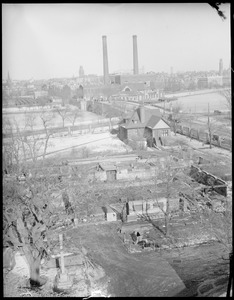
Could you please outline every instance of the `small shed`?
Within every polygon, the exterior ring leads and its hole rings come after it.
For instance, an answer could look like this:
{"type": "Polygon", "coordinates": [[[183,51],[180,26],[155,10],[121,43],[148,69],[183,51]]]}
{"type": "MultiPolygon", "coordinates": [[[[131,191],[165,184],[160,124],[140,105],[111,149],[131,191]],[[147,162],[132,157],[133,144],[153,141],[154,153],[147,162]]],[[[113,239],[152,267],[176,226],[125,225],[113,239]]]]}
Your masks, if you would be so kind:
{"type": "Polygon", "coordinates": [[[111,164],[107,164],[99,163],[97,167],[97,171],[102,171],[106,173],[106,180],[109,181],[113,181],[117,179],[117,167],[115,165],[111,164]]]}
{"type": "Polygon", "coordinates": [[[103,210],[105,214],[105,217],[106,221],[110,222],[115,221],[117,221],[117,214],[111,207],[107,206],[106,207],[102,207],[103,210]]]}

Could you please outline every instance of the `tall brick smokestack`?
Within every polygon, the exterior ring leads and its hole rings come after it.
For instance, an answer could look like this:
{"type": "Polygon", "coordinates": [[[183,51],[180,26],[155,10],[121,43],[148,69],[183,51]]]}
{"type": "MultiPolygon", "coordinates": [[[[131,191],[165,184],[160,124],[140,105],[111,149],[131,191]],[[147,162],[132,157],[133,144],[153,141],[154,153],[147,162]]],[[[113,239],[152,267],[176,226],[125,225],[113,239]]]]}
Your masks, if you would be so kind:
{"type": "Polygon", "coordinates": [[[105,85],[109,83],[109,77],[108,62],[107,47],[107,43],[106,36],[102,36],[103,52],[103,69],[104,83],[105,85]]]}
{"type": "Polygon", "coordinates": [[[219,75],[222,76],[223,74],[223,61],[221,58],[219,61],[219,75]]]}
{"type": "Polygon", "coordinates": [[[135,35],[133,35],[133,74],[135,75],[139,74],[138,63],[138,57],[137,42],[137,36],[135,35]]]}

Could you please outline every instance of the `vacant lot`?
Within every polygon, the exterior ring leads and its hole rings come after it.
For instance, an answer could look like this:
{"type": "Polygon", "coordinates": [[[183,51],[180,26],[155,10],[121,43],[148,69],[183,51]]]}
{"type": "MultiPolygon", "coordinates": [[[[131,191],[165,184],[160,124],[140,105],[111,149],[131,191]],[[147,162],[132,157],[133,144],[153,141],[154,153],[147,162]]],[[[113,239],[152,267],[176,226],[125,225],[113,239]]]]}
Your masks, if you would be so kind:
{"type": "MultiPolygon", "coordinates": [[[[48,119],[48,127],[63,127],[63,122],[62,118],[59,113],[55,110],[45,110],[39,112],[35,111],[31,111],[26,113],[22,112],[23,113],[3,113],[3,121],[9,120],[13,125],[17,124],[19,128],[23,130],[28,122],[33,118],[33,129],[35,130],[44,129],[42,121],[40,117],[42,115],[48,119]]],[[[97,122],[99,120],[104,119],[104,117],[95,114],[91,112],[78,110],[75,106],[69,105],[69,109],[65,116],[64,127],[72,126],[72,121],[74,117],[74,107],[78,113],[77,117],[74,123],[74,125],[84,124],[88,124],[93,122],[97,122]]],[[[65,110],[59,109],[59,111],[63,112],[65,110]]]]}
{"type": "Polygon", "coordinates": [[[87,248],[93,259],[95,261],[104,268],[107,275],[111,280],[109,284],[109,292],[112,296],[123,297],[128,297],[173,296],[185,288],[183,284],[175,272],[164,259],[160,258],[156,253],[141,253],[129,254],[117,234],[117,224],[107,224],[105,225],[91,225],[80,228],[73,229],[66,234],[67,238],[71,237],[70,241],[67,245],[69,251],[70,244],[79,248],[81,244],[87,248]]]}
{"type": "Polygon", "coordinates": [[[54,137],[50,139],[50,144],[47,150],[48,157],[54,157],[72,158],[88,158],[92,156],[101,155],[105,155],[122,154],[130,152],[131,148],[118,139],[116,135],[112,135],[112,134],[108,132],[102,133],[95,133],[93,134],[89,133],[82,135],[81,134],[70,136],[58,137],[54,137]]]}

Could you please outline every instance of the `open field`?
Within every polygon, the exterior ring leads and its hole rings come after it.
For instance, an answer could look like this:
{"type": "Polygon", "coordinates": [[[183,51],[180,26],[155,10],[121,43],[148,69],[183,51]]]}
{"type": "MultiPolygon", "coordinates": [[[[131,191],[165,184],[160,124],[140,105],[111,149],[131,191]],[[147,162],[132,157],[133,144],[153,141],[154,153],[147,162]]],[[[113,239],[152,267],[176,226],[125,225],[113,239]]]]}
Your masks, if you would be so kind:
{"type": "Polygon", "coordinates": [[[50,143],[47,150],[47,157],[51,158],[52,157],[60,158],[61,157],[68,159],[81,158],[85,158],[99,155],[103,155],[124,154],[130,152],[131,148],[118,139],[116,136],[108,132],[102,133],[96,133],[92,134],[88,133],[83,135],[78,134],[78,135],[58,137],[53,137],[50,139],[50,143]]]}
{"type": "MultiPolygon", "coordinates": [[[[56,110],[52,109],[51,110],[35,111],[24,112],[18,113],[3,113],[3,126],[7,119],[12,123],[13,127],[17,124],[20,129],[24,130],[27,123],[29,119],[33,119],[33,129],[36,130],[44,129],[42,121],[40,117],[42,115],[46,116],[48,120],[48,127],[63,127],[63,121],[61,117],[56,110]]],[[[99,121],[104,119],[104,117],[95,114],[91,112],[85,111],[79,111],[76,119],[74,125],[87,124],[91,124],[99,121]]],[[[72,119],[74,115],[74,111],[78,108],[71,105],[69,105],[69,111],[66,116],[67,116],[64,123],[64,127],[72,126],[72,119]]]]}

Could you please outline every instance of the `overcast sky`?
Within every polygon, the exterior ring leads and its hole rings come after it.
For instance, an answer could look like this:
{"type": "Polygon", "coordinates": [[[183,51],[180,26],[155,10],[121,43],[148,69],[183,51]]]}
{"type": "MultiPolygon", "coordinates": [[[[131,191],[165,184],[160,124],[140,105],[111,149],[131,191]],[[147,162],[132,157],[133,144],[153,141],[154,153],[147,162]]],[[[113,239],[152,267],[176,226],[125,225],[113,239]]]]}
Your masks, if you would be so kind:
{"type": "Polygon", "coordinates": [[[172,65],[174,72],[183,71],[218,70],[219,59],[223,58],[224,68],[228,68],[230,63],[230,4],[224,4],[220,7],[228,18],[223,21],[214,9],[205,3],[164,4],[150,3],[107,4],[2,4],[2,42],[3,78],[6,78],[8,70],[12,79],[46,79],[56,77],[64,77],[79,76],[79,66],[82,65],[86,74],[103,75],[102,35],[107,35],[107,41],[109,68],[110,73],[120,70],[133,70],[133,58],[132,35],[137,35],[139,68],[144,67],[144,71],[169,72],[172,65]]]}

